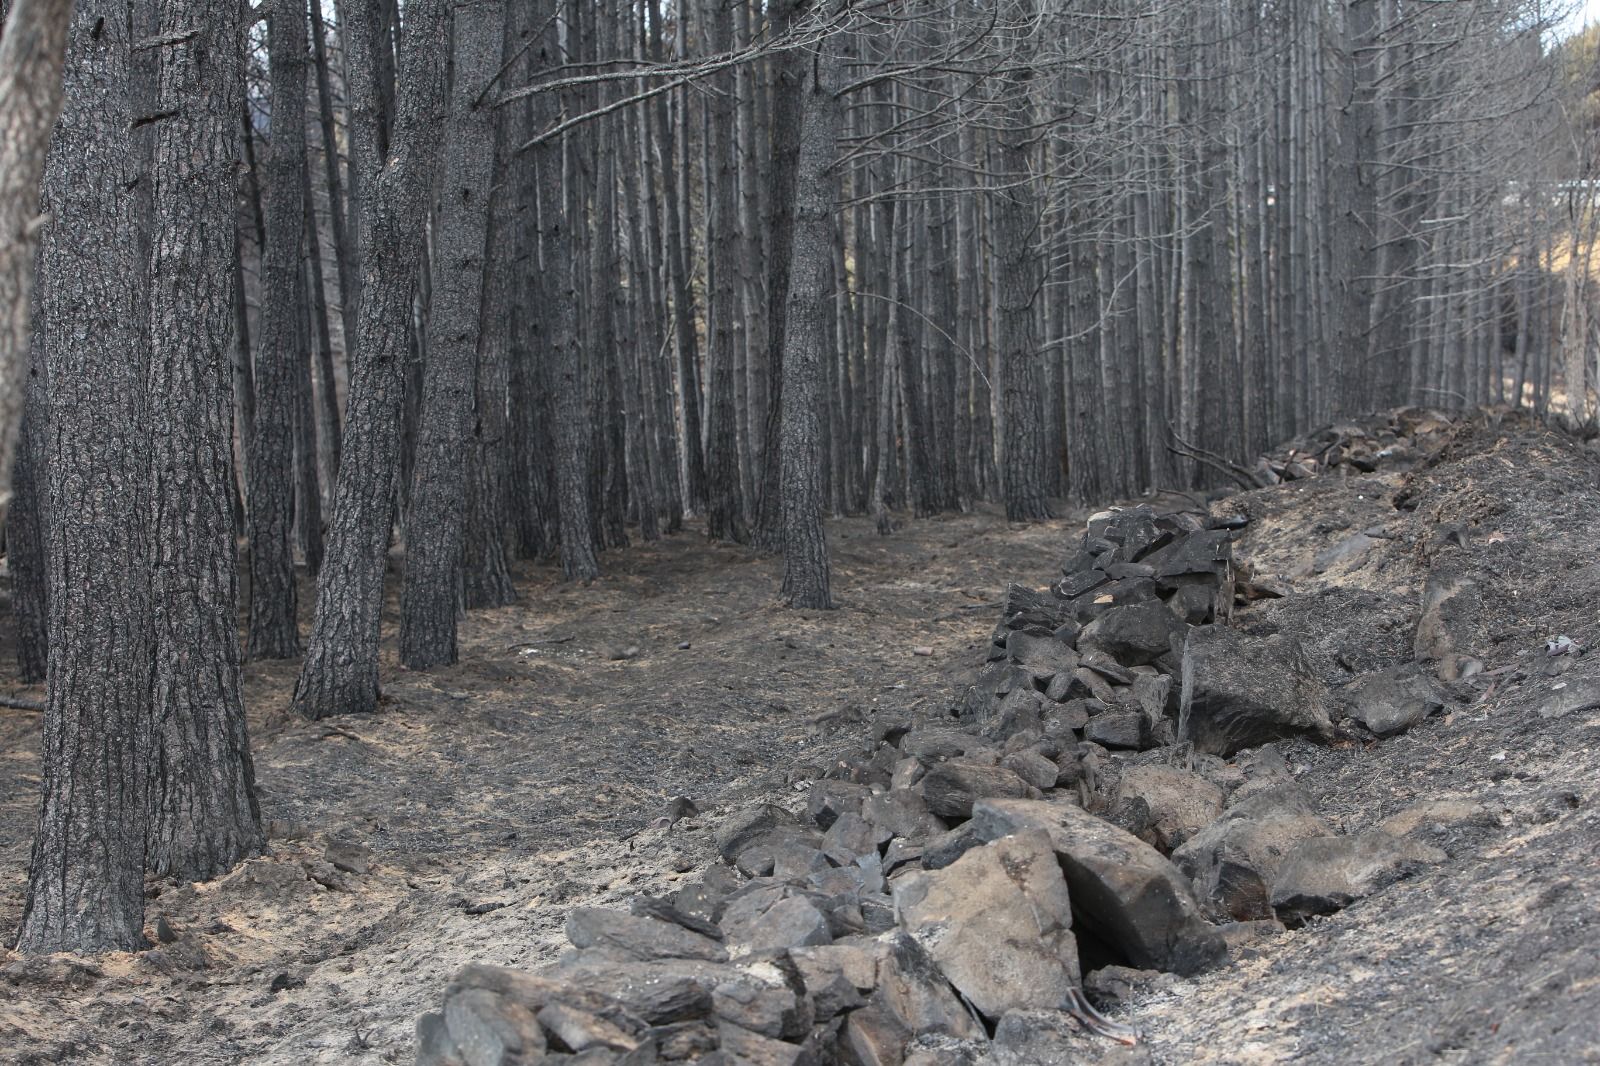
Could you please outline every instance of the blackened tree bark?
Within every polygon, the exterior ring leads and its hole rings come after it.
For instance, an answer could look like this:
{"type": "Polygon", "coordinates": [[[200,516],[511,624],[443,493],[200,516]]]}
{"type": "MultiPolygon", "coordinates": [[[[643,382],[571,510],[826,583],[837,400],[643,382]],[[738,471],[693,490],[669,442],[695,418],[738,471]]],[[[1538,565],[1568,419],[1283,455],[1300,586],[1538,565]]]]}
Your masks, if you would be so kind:
{"type": "MultiPolygon", "coordinates": [[[[563,179],[562,144],[553,140],[535,148],[538,177],[541,258],[545,267],[541,281],[544,303],[541,325],[545,374],[550,389],[555,435],[556,492],[560,526],[560,554],[564,574],[572,580],[592,580],[600,575],[595,553],[595,535],[587,497],[591,432],[577,333],[577,282],[563,179]]],[[[546,71],[559,63],[559,46],[553,26],[547,28],[537,62],[546,71]]],[[[552,94],[544,93],[538,101],[538,125],[548,129],[557,117],[552,94]]]]}
{"type": "Polygon", "coordinates": [[[360,227],[365,270],[355,349],[352,354],[343,453],[310,642],[294,696],[295,711],[310,718],[375,711],[378,697],[378,646],[384,570],[390,531],[408,332],[429,194],[439,155],[448,17],[442,0],[412,0],[402,53],[394,126],[387,153],[378,152],[382,95],[374,64],[361,60],[385,45],[375,39],[381,30],[364,9],[343,27],[351,54],[352,154],[361,177],[360,227]]]}
{"type": "Polygon", "coordinates": [[[159,56],[157,111],[172,116],[155,126],[148,389],[151,436],[150,538],[153,615],[153,707],[158,737],[147,862],[150,873],[192,881],[211,878],[264,847],[240,686],[235,529],[232,508],[232,373],[228,344],[233,312],[234,186],[239,104],[243,90],[239,5],[233,0],[158,0],[158,33],[195,35],[163,49],[159,56]]]}
{"type": "Polygon", "coordinates": [[[247,501],[250,525],[250,605],[247,649],[251,658],[288,658],[299,654],[294,544],[296,380],[308,364],[300,313],[303,300],[302,259],[305,219],[304,181],[307,86],[306,18],[302,0],[275,0],[268,33],[271,92],[271,146],[265,166],[266,239],[262,257],[262,310],[254,373],[256,414],[247,462],[247,501]]]}
{"type": "MultiPolygon", "coordinates": [[[[27,389],[33,284],[39,227],[39,182],[44,170],[51,129],[62,106],[62,64],[72,6],[71,0],[17,0],[7,15],[4,38],[0,42],[0,479],[11,479],[27,389]]],[[[8,481],[0,481],[0,522],[12,494],[8,481]]],[[[24,460],[24,472],[32,473],[31,460],[24,460]]]]}
{"type": "Polygon", "coordinates": [[[495,158],[495,119],[486,88],[501,64],[505,16],[503,0],[478,0],[455,7],[453,79],[442,153],[446,162],[435,225],[435,259],[423,404],[406,535],[406,560],[401,602],[400,658],[409,669],[426,670],[456,662],[469,448],[473,435],[477,359],[489,213],[489,192],[495,158]]]}
{"type": "MultiPolygon", "coordinates": [[[[732,72],[713,75],[707,126],[708,234],[712,260],[710,267],[708,380],[709,388],[706,451],[707,479],[707,527],[710,538],[740,542],[748,541],[740,474],[735,396],[736,342],[734,323],[737,301],[735,284],[738,215],[735,129],[734,80],[732,72]]],[[[731,0],[707,0],[706,9],[710,42],[713,52],[721,53],[732,48],[731,0]]]]}
{"type": "Polygon", "coordinates": [[[142,946],[144,870],[152,760],[150,610],[145,520],[146,459],[143,367],[136,341],[144,309],[140,282],[147,265],[134,262],[137,199],[130,187],[137,166],[132,148],[129,23],[126,6],[102,0],[78,0],[70,25],[64,76],[66,102],[53,137],[43,184],[43,207],[53,221],[42,235],[40,313],[49,367],[49,497],[55,504],[49,547],[51,632],[58,644],[49,666],[43,745],[42,811],[31,857],[28,892],[16,949],[21,952],[134,950],[142,946]]]}
{"type": "Polygon", "coordinates": [[[12,485],[12,502],[5,519],[6,557],[12,583],[13,612],[16,618],[19,679],[31,685],[46,680],[48,653],[48,576],[45,541],[48,526],[44,453],[47,411],[44,397],[42,367],[30,368],[12,485]]]}
{"type": "MultiPolygon", "coordinates": [[[[754,540],[756,547],[769,552],[783,551],[785,536],[781,482],[782,361],[786,339],[786,317],[795,221],[796,167],[800,150],[803,86],[808,75],[808,55],[797,49],[781,53],[772,63],[772,117],[767,165],[766,273],[767,321],[766,350],[768,395],[761,453],[764,463],[756,514],[754,540]]],[[[804,0],[781,0],[770,7],[771,32],[775,37],[789,32],[804,0]]]]}
{"type": "Polygon", "coordinates": [[[837,156],[842,106],[836,95],[839,61],[831,41],[824,40],[801,92],[804,116],[796,171],[792,257],[784,339],[781,438],[785,568],[783,582],[783,598],[794,607],[825,609],[831,607],[830,571],[822,517],[823,510],[821,428],[823,404],[821,363],[828,349],[834,231],[834,191],[837,179],[830,173],[837,156]]]}
{"type": "MultiPolygon", "coordinates": [[[[1042,286],[1035,240],[1039,220],[1029,148],[1035,136],[1032,120],[1030,55],[1018,55],[1002,81],[999,95],[1001,127],[997,134],[995,175],[1001,184],[994,194],[993,219],[998,291],[997,336],[1004,419],[1003,494],[1008,519],[1018,521],[1051,517],[1044,491],[1046,462],[1041,395],[1043,377],[1036,335],[1035,302],[1042,286]]],[[[1035,0],[1013,0],[1007,3],[1014,25],[1033,25],[1035,0]]]]}

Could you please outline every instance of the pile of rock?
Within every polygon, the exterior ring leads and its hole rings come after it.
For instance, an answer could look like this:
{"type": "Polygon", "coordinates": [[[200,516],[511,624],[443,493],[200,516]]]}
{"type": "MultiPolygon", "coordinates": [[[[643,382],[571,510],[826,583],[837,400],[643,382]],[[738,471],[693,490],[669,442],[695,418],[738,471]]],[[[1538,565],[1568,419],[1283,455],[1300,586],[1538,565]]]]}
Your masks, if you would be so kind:
{"type": "Polygon", "coordinates": [[[1428,407],[1402,407],[1357,420],[1346,420],[1318,428],[1259,458],[1250,472],[1259,487],[1335,473],[1368,474],[1384,470],[1404,470],[1437,451],[1462,423],[1461,419],[1428,407]]]}
{"type": "MultiPolygon", "coordinates": [[[[870,742],[811,785],[802,813],[767,803],[733,813],[716,831],[722,862],[668,898],[637,898],[629,912],[580,908],[566,925],[573,951],[540,976],[476,965],[459,973],[440,1011],[420,1020],[418,1066],[556,1061],[631,1064],[684,1061],[766,1064],[845,1062],[862,1066],[1119,1061],[1128,1033],[1094,1011],[1162,971],[1186,976],[1226,962],[1232,947],[1337,908],[1444,856],[1395,827],[1336,837],[1269,741],[1294,736],[1328,737],[1334,700],[1289,636],[1248,637],[1224,624],[1234,601],[1230,530],[1190,515],[1161,515],[1142,507],[1095,515],[1057,585],[1043,592],[1011,587],[987,664],[948,717],[931,722],[882,717],[870,742]]],[[[1376,718],[1384,699],[1410,699],[1412,679],[1356,693],[1376,718]]]]}

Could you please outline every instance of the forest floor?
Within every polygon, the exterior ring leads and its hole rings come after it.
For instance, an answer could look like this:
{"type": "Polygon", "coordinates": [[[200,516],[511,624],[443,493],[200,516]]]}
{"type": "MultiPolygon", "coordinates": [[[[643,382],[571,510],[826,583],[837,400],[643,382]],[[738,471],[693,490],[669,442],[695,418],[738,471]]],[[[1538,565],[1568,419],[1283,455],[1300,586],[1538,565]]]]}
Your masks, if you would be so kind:
{"type": "MultiPolygon", "coordinates": [[[[286,712],[297,663],[250,664],[246,677],[257,773],[272,839],[267,854],[211,885],[152,885],[147,920],[166,919],[176,938],[139,955],[24,960],[0,950],[0,1063],[409,1063],[416,1016],[436,1007],[449,976],[467,961],[533,967],[560,951],[566,911],[669,888],[709,861],[717,816],[751,799],[796,799],[834,754],[864,742],[876,714],[942,715],[981,662],[1005,583],[1048,584],[1081,527],[1082,515],[1024,527],[984,513],[916,522],[884,539],[864,519],[830,523],[837,612],[789,612],[775,602],[782,563],[685,533],[606,556],[607,576],[588,587],[567,585],[550,566],[522,568],[517,606],[471,614],[462,629],[462,663],[428,676],[399,670],[388,640],[382,713],[306,724],[286,712]],[[654,823],[680,794],[706,812],[666,828],[654,823]],[[351,872],[327,863],[329,842],[351,872]]],[[[1322,661],[1408,658],[1423,579],[1438,562],[1464,568],[1481,584],[1483,607],[1472,650],[1486,672],[1454,690],[1451,709],[1391,741],[1282,746],[1292,769],[1334,828],[1353,833],[1426,799],[1472,799],[1486,813],[1423,831],[1451,860],[1307,927],[1256,943],[1227,968],[1189,980],[1166,976],[1135,996],[1124,1019],[1142,1028],[1157,1063],[1568,1063],[1600,1059],[1600,713],[1564,697],[1593,688],[1600,709],[1600,651],[1574,659],[1554,678],[1544,641],[1560,634],[1600,648],[1600,461],[1593,450],[1539,428],[1464,429],[1435,461],[1412,472],[1311,480],[1235,496],[1216,506],[1252,515],[1236,554],[1289,582],[1295,594],[1238,611],[1236,625],[1302,636],[1322,661]]],[[[20,919],[38,783],[38,714],[0,709],[0,930],[20,919]]]]}

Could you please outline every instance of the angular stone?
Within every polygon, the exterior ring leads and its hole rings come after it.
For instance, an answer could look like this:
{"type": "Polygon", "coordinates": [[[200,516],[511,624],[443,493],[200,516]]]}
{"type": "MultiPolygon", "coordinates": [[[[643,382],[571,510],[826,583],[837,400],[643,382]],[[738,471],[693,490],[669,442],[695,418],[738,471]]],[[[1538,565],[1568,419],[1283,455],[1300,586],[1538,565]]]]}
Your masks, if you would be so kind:
{"type": "Polygon", "coordinates": [[[984,1015],[996,1020],[1009,1009],[1066,1005],[1080,978],[1068,888],[1046,832],[1035,830],[1009,836],[972,850],[945,869],[933,872],[914,872],[895,881],[894,900],[904,928],[919,938],[951,984],[984,1015]]]}
{"type": "Polygon", "coordinates": [[[1194,574],[1208,574],[1222,577],[1232,570],[1232,538],[1229,530],[1206,530],[1187,535],[1150,554],[1142,560],[1154,567],[1158,578],[1169,578],[1194,574]]]}
{"type": "Polygon", "coordinates": [[[416,1051],[415,1066],[466,1066],[459,1049],[451,1038],[443,1014],[429,1012],[420,1016],[417,1022],[415,1039],[416,1051]]]}
{"type": "Polygon", "coordinates": [[[857,989],[864,992],[876,988],[879,962],[888,956],[888,947],[877,940],[854,939],[821,946],[807,947],[791,950],[790,955],[805,974],[807,965],[825,968],[839,973],[857,989]]]}
{"type": "Polygon", "coordinates": [[[714,1026],[701,1020],[654,1028],[649,1033],[658,1051],[659,1059],[667,1062],[691,1061],[717,1050],[718,1036],[714,1026]]]}
{"type": "Polygon", "coordinates": [[[719,927],[712,922],[680,910],[666,899],[642,895],[630,901],[630,912],[641,917],[648,917],[678,925],[714,940],[722,940],[723,934],[719,927]]]}
{"type": "Polygon", "coordinates": [[[901,1066],[904,1060],[904,1048],[911,1034],[891,1009],[878,997],[867,1006],[850,1014],[841,1033],[841,1041],[850,1054],[852,1061],[860,1066],[901,1066]]]}
{"type": "Polygon", "coordinates": [[[443,1014],[449,1040],[467,1066],[511,1066],[535,1059],[545,1051],[547,1045],[542,1031],[532,1011],[485,988],[463,988],[447,993],[443,1014]]]}
{"type": "Polygon", "coordinates": [[[878,967],[878,997],[910,1033],[937,1032],[964,1039],[985,1036],[984,1030],[961,1002],[938,969],[937,965],[915,938],[904,932],[893,932],[884,937],[886,952],[878,967]]]}
{"type": "Polygon", "coordinates": [[[1110,682],[1122,685],[1127,685],[1133,683],[1133,675],[1106,652],[1094,647],[1085,653],[1082,659],[1082,665],[1110,682]]]}
{"type": "Polygon", "coordinates": [[[1085,628],[1080,637],[1080,649],[1091,646],[1100,649],[1124,666],[1134,666],[1153,662],[1170,651],[1180,653],[1188,627],[1158,600],[1113,607],[1085,628]]]}
{"type": "Polygon", "coordinates": [[[707,869],[702,878],[679,889],[673,896],[672,903],[677,910],[701,920],[714,923],[720,918],[726,900],[739,885],[728,866],[714,865],[707,869]]]}
{"type": "Polygon", "coordinates": [[[1350,684],[1341,693],[1349,715],[1381,738],[1404,732],[1425,718],[1443,709],[1443,698],[1431,679],[1416,664],[1407,664],[1365,675],[1350,684]]]}
{"type": "Polygon", "coordinates": [[[1171,676],[1163,674],[1136,674],[1132,682],[1134,698],[1152,724],[1165,718],[1170,703],[1174,705],[1171,676]]]}
{"type": "Polygon", "coordinates": [[[1106,679],[1098,672],[1081,666],[1074,674],[1074,678],[1090,693],[1093,699],[1108,707],[1119,703],[1116,691],[1106,679]]]}
{"type": "Polygon", "coordinates": [[[1077,667],[1078,657],[1076,652],[1064,643],[1052,637],[1041,637],[1013,630],[1007,638],[1007,653],[1010,659],[1033,670],[1036,676],[1050,677],[1060,673],[1069,673],[1077,667]]]}
{"type": "Polygon", "coordinates": [[[601,908],[575,908],[568,916],[565,930],[570,942],[579,949],[595,949],[621,958],[645,961],[667,958],[699,959],[716,962],[725,961],[728,956],[722,946],[710,938],[674,924],[601,908]]]}
{"type": "Polygon", "coordinates": [[[1331,736],[1326,690],[1297,641],[1287,637],[1253,638],[1224,625],[1195,628],[1189,635],[1183,655],[1179,737],[1192,741],[1197,751],[1227,757],[1245,748],[1300,735],[1331,736]]]}
{"type": "Polygon", "coordinates": [[[918,789],[891,791],[873,796],[863,806],[862,816],[868,821],[887,830],[895,836],[919,842],[945,831],[946,825],[930,812],[918,789]]]}
{"type": "Polygon", "coordinates": [[[1141,711],[1116,710],[1104,712],[1090,719],[1083,729],[1084,738],[1110,749],[1141,750],[1148,745],[1150,734],[1146,718],[1141,711]]]}
{"type": "Polygon", "coordinates": [[[720,855],[726,861],[732,862],[738,855],[780,826],[792,826],[798,824],[795,816],[786,810],[773,804],[760,804],[737,811],[724,820],[715,833],[720,855]]]}
{"type": "Polygon", "coordinates": [[[1151,817],[1152,844],[1160,851],[1168,854],[1222,814],[1224,797],[1221,788],[1197,775],[1173,766],[1146,765],[1126,768],[1118,783],[1115,795],[1118,803],[1138,797],[1146,803],[1151,817]]]}
{"type": "Polygon", "coordinates": [[[537,1012],[536,1019],[543,1029],[561,1045],[575,1053],[597,1046],[622,1051],[631,1051],[641,1043],[639,1035],[630,1033],[602,1017],[558,1001],[546,1005],[537,1012]]]}
{"type": "Polygon", "coordinates": [[[869,787],[857,783],[831,780],[819,780],[812,784],[807,797],[807,814],[818,827],[826,832],[840,815],[847,813],[859,814],[863,803],[872,793],[869,787]]]}
{"type": "Polygon", "coordinates": [[[720,1022],[717,1027],[720,1051],[732,1062],[744,1066],[798,1066],[807,1060],[802,1046],[772,1039],[726,1022],[720,1022]]]}
{"type": "Polygon", "coordinates": [[[1038,789],[1054,788],[1059,770],[1054,762],[1037,751],[1027,749],[1004,756],[1000,764],[1001,768],[1010,770],[1027,783],[1038,789]]]}
{"type": "Polygon", "coordinates": [[[751,913],[731,906],[723,922],[724,932],[729,941],[751,951],[766,951],[829,943],[833,939],[828,919],[811,900],[803,896],[789,896],[751,913]]]}
{"type": "Polygon", "coordinates": [[[982,745],[982,741],[970,734],[955,729],[931,728],[912,729],[900,742],[900,750],[907,756],[913,757],[927,764],[960,757],[969,749],[982,745]]]}
{"type": "Polygon", "coordinates": [[[1069,607],[1060,597],[1048,591],[1040,592],[1014,583],[1007,586],[1002,607],[1002,627],[1008,630],[1018,630],[1045,635],[1050,633],[1069,618],[1069,607]]]}
{"type": "Polygon", "coordinates": [[[1038,792],[1010,770],[995,766],[983,766],[968,762],[951,761],[932,767],[921,783],[924,799],[933,814],[948,818],[965,818],[971,815],[973,801],[988,797],[1003,797],[1018,798],[1037,797],[1038,792]]]}
{"type": "Polygon", "coordinates": [[[324,859],[340,871],[360,875],[369,871],[374,853],[371,848],[355,842],[340,840],[331,840],[325,847],[324,859]]]}
{"type": "Polygon", "coordinates": [[[1286,855],[1304,840],[1328,835],[1330,831],[1300,788],[1287,784],[1256,794],[1233,806],[1174,851],[1173,862],[1191,878],[1196,893],[1204,904],[1237,921],[1271,919],[1275,916],[1270,901],[1271,886],[1286,855]]]}
{"type": "Polygon", "coordinates": [[[775,1039],[794,1040],[801,1037],[810,1024],[809,1004],[803,1004],[794,991],[782,984],[770,984],[747,978],[723,983],[713,990],[713,1012],[716,1017],[750,1031],[775,1039]]]}
{"type": "Polygon", "coordinates": [[[1398,838],[1381,831],[1372,831],[1355,836],[1329,837],[1302,841],[1284,858],[1272,885],[1271,904],[1279,919],[1291,927],[1300,926],[1312,915],[1329,914],[1447,858],[1444,852],[1415,840],[1398,838]]]}
{"type": "Polygon", "coordinates": [[[1074,805],[1062,802],[990,799],[976,802],[972,817],[979,834],[989,840],[1035,828],[1048,832],[1072,894],[1073,905],[1087,927],[1132,966],[1190,974],[1224,962],[1225,950],[1220,937],[1204,920],[1184,875],[1146,843],[1074,805]]]}
{"type": "Polygon", "coordinates": [[[1068,599],[1075,599],[1102,587],[1112,580],[1108,574],[1096,569],[1090,569],[1065,576],[1055,587],[1056,593],[1068,599]]]}
{"type": "Polygon", "coordinates": [[[927,842],[922,858],[922,865],[925,870],[936,870],[944,868],[955,862],[968,851],[985,843],[972,828],[972,823],[968,821],[927,842]]]}
{"type": "Polygon", "coordinates": [[[822,853],[841,866],[851,864],[860,856],[870,854],[875,857],[880,856],[882,847],[894,837],[888,830],[870,823],[857,814],[847,813],[839,818],[828,831],[823,840],[822,853]]]}
{"type": "MultiPolygon", "coordinates": [[[[983,723],[980,733],[989,740],[1003,741],[1017,733],[1040,728],[1047,701],[1041,692],[1030,689],[1015,689],[999,701],[993,710],[991,719],[983,723]]],[[[971,761],[970,751],[966,757],[971,761]]]]}
{"type": "Polygon", "coordinates": [[[559,963],[543,977],[498,967],[468,966],[454,981],[493,982],[531,1010],[558,999],[621,1023],[615,1012],[620,1010],[654,1026],[705,1017],[711,1010],[711,989],[730,975],[730,966],[694,960],[663,960],[652,962],[624,962],[584,953],[559,963]]]}
{"type": "Polygon", "coordinates": [[[806,994],[811,1003],[816,1022],[823,1023],[835,1016],[860,1007],[866,1002],[860,991],[837,964],[826,958],[806,953],[814,948],[790,953],[800,974],[806,994]]]}

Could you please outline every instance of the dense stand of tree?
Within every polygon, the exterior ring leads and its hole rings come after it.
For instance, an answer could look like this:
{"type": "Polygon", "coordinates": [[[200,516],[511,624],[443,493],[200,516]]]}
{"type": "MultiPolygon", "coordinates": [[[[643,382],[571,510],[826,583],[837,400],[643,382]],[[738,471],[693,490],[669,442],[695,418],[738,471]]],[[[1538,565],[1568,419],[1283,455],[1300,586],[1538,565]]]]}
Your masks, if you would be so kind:
{"type": "Polygon", "coordinates": [[[240,658],[299,656],[302,603],[313,600],[293,707],[308,718],[377,709],[386,576],[398,552],[399,662],[423,670],[455,661],[460,612],[513,601],[512,559],[557,559],[570,579],[599,578],[608,554],[701,521],[706,535],[785,555],[781,598],[799,608],[832,606],[824,515],[867,514],[887,534],[902,520],[996,503],[1014,521],[1158,487],[1202,488],[1278,440],[1372,406],[1509,404],[1592,427],[1599,346],[1589,309],[1596,226],[1595,35],[1556,33],[1557,12],[1531,0],[1144,1],[742,0],[301,2],[13,0],[0,36],[0,476],[22,677],[47,682],[42,812],[20,945],[30,951],[140,946],[143,873],[208,878],[263,846],[239,684],[240,658]],[[248,535],[246,627],[239,629],[238,533],[248,535]]]}

